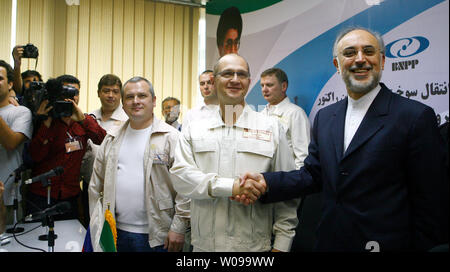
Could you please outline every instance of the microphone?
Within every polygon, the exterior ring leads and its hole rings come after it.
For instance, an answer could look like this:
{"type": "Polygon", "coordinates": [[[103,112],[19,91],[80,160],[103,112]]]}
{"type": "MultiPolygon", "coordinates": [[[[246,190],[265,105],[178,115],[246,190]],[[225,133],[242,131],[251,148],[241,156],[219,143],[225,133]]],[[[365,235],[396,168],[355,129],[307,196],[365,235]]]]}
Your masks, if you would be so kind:
{"type": "Polygon", "coordinates": [[[34,183],[40,181],[47,180],[47,179],[55,176],[60,175],[64,172],[64,170],[62,166],[59,166],[47,172],[40,175],[27,180],[23,183],[28,184],[34,183]]]}
{"type": "Polygon", "coordinates": [[[65,213],[70,210],[71,206],[69,202],[65,201],[57,204],[42,211],[35,213],[29,215],[25,217],[25,221],[32,221],[39,220],[46,216],[51,216],[65,213]]]}

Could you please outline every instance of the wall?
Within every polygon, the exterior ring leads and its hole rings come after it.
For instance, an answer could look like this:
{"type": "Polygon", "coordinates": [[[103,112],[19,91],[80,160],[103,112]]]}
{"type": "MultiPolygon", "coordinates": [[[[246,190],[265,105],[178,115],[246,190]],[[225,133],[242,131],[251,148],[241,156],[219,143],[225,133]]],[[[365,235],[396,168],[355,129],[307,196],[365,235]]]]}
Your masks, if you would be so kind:
{"type": "MultiPolygon", "coordinates": [[[[40,54],[36,70],[43,74],[44,80],[64,74],[73,74],[81,80],[80,106],[84,111],[89,112],[99,107],[100,103],[97,97],[97,82],[103,74],[112,73],[118,75],[124,82],[134,76],[144,76],[153,83],[157,100],[156,115],[161,117],[161,101],[168,96],[174,96],[180,99],[183,105],[190,108],[195,100],[197,92],[198,42],[198,30],[199,8],[140,0],[80,0],[80,5],[69,6],[63,0],[18,0],[17,9],[17,27],[16,44],[25,44],[30,42],[38,46],[40,54]]],[[[6,21],[0,27],[3,34],[0,42],[1,56],[9,61],[10,51],[10,24],[6,18],[10,18],[11,4],[9,0],[1,0],[0,16],[6,21]]],[[[35,59],[22,61],[22,71],[35,68],[35,59]]]]}

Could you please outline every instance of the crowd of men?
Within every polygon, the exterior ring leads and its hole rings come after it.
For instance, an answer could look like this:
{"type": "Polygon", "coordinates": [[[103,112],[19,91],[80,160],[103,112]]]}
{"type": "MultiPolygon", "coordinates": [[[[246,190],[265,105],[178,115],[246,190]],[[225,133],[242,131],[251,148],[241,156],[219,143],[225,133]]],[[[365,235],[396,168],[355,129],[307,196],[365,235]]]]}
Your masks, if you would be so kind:
{"type": "Polygon", "coordinates": [[[72,75],[63,75],[38,85],[32,82],[42,82],[42,76],[36,71],[19,72],[23,51],[19,45],[13,49],[14,68],[4,61],[0,61],[0,225],[0,233],[17,218],[12,215],[19,210],[19,218],[61,202],[70,202],[70,212],[55,216],[56,220],[77,219],[94,234],[103,224],[102,217],[107,210],[113,214],[117,228],[117,248],[118,252],[214,251],[290,252],[298,223],[297,207],[307,195],[318,192],[323,194],[322,212],[315,249],[322,251],[365,251],[368,242],[376,241],[381,251],[428,250],[448,244],[448,154],[442,137],[439,132],[433,109],[418,102],[402,98],[380,82],[385,59],[384,43],[378,34],[368,29],[351,28],[338,35],[333,48],[333,61],[346,86],[349,97],[319,111],[312,127],[304,110],[291,102],[287,95],[288,75],[280,68],[269,68],[260,75],[261,93],[268,103],[261,113],[254,111],[245,100],[251,82],[250,67],[245,58],[234,52],[222,55],[213,68],[202,72],[198,77],[203,103],[185,113],[181,123],[179,98],[168,97],[161,101],[163,121],[155,117],[156,98],[152,83],[147,78],[136,76],[123,83],[117,75],[107,74],[100,78],[97,91],[102,106],[87,115],[78,106],[79,97],[83,94],[80,81],[72,75]],[[60,167],[64,170],[53,178],[37,180],[29,185],[17,186],[15,180],[39,176],[60,167]]]}

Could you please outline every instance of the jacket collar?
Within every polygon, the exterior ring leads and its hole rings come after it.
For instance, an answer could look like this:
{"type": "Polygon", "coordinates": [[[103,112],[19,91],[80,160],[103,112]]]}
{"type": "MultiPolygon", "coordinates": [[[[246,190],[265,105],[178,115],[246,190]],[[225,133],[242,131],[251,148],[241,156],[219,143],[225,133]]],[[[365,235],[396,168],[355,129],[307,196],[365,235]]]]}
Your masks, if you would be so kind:
{"type": "MultiPolygon", "coordinates": [[[[254,112],[254,110],[246,103],[245,105],[242,113],[234,125],[236,127],[247,128],[249,127],[249,123],[248,118],[250,113],[254,112]]],[[[219,107],[219,110],[215,111],[213,118],[209,119],[210,121],[208,125],[207,126],[208,129],[212,129],[220,127],[225,126],[225,124],[222,119],[221,115],[221,111],[219,107]]]]}
{"type": "Polygon", "coordinates": [[[392,93],[383,83],[380,83],[381,89],[370,106],[368,110],[348,147],[344,155],[343,154],[344,133],[345,125],[345,118],[348,101],[347,97],[336,109],[334,113],[335,119],[333,123],[332,136],[335,145],[336,153],[338,160],[344,159],[357,149],[384,126],[384,120],[383,116],[388,115],[392,93]]]}
{"type": "Polygon", "coordinates": [[[280,116],[283,114],[282,109],[291,102],[289,98],[289,97],[286,96],[282,101],[275,105],[271,106],[268,103],[266,106],[266,110],[269,111],[269,109],[272,110],[271,114],[272,114],[280,116]],[[272,109],[273,107],[273,111],[272,109]]]}

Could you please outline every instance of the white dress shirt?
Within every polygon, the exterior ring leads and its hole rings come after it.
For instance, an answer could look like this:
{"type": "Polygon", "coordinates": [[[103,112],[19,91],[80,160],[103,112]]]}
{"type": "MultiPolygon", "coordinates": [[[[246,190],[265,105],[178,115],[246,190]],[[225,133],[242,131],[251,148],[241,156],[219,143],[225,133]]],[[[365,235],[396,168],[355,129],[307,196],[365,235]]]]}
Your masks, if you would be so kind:
{"type": "Polygon", "coordinates": [[[373,101],[381,89],[380,85],[379,85],[356,101],[349,96],[348,97],[348,103],[345,120],[344,141],[344,154],[362,121],[368,110],[373,101]]]}

